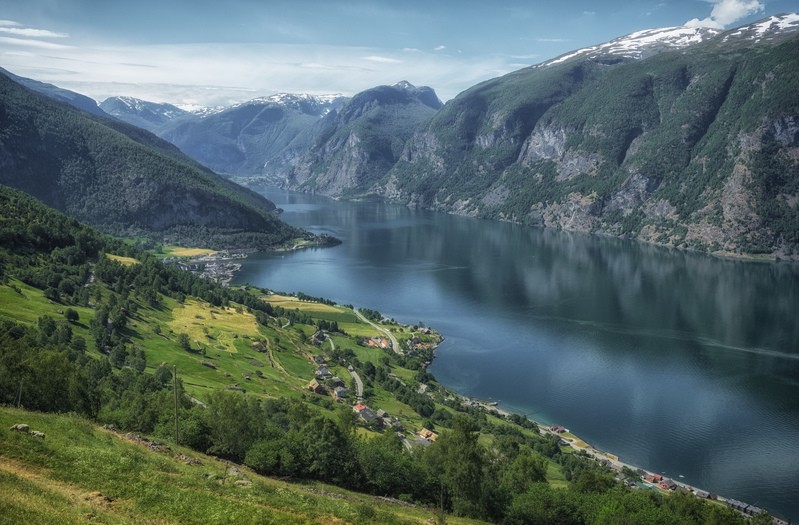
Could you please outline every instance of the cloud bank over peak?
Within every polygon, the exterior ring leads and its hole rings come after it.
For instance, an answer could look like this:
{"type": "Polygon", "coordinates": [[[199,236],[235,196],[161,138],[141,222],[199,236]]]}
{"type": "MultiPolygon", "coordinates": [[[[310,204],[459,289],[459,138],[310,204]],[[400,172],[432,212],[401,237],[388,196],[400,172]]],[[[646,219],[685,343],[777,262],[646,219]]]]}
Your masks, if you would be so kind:
{"type": "Polygon", "coordinates": [[[764,11],[765,6],[764,3],[758,0],[711,0],[713,7],[710,16],[701,20],[697,18],[691,19],[685,23],[685,27],[704,27],[718,29],[723,29],[727,26],[745,17],[764,11]]]}

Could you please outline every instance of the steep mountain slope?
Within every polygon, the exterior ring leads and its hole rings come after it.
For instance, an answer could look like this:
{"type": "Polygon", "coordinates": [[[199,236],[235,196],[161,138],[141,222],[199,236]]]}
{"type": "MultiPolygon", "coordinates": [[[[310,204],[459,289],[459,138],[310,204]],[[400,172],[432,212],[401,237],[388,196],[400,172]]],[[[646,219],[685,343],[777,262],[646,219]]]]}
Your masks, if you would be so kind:
{"type": "Polygon", "coordinates": [[[198,113],[190,113],[168,104],[158,104],[128,97],[115,97],[107,99],[101,105],[107,112],[124,121],[148,130],[176,145],[186,154],[217,172],[226,176],[282,178],[300,155],[304,153],[312,143],[315,127],[327,113],[340,107],[347,99],[338,95],[319,96],[283,93],[256,99],[229,107],[198,113]]]}
{"type": "Polygon", "coordinates": [[[681,28],[643,32],[587,49],[477,85],[453,99],[407,143],[402,155],[377,193],[397,201],[457,213],[580,231],[626,236],[657,243],[714,252],[762,253],[799,258],[799,90],[799,15],[784,15],[721,34],[681,28]]]}
{"type": "Polygon", "coordinates": [[[79,109],[101,117],[109,117],[98,105],[94,99],[56,86],[27,78],[18,76],[0,67],[0,73],[7,76],[16,82],[32,90],[54,99],[68,104],[79,109]]]}
{"type": "Polygon", "coordinates": [[[105,118],[100,119],[26,89],[4,75],[0,75],[0,183],[22,189],[56,208],[110,232],[125,234],[140,233],[218,247],[267,246],[304,234],[284,224],[275,217],[273,204],[259,195],[226,181],[182,155],[175,147],[140,129],[105,118]]]}
{"type": "Polygon", "coordinates": [[[296,189],[313,191],[333,196],[354,195],[370,190],[388,171],[397,161],[406,141],[420,126],[437,112],[442,106],[434,91],[428,87],[418,88],[404,81],[392,86],[380,86],[357,94],[338,112],[331,112],[326,118],[313,145],[297,163],[286,182],[288,186],[296,189]]]}

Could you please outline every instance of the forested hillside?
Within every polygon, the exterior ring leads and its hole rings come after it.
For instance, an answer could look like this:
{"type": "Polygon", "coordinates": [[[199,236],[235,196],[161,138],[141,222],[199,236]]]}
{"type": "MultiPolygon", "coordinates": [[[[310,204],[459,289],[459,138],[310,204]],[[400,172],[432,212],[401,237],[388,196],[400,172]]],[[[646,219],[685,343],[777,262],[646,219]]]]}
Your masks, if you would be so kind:
{"type": "Polygon", "coordinates": [[[785,257],[799,256],[799,210],[795,205],[799,167],[796,162],[799,98],[793,86],[799,82],[799,39],[794,32],[758,42],[737,34],[723,34],[683,51],[667,51],[641,60],[617,57],[575,58],[523,70],[472,88],[451,102],[410,142],[385,187],[389,197],[447,211],[537,225],[631,237],[657,243],[712,252],[765,253],[785,257]]]}
{"type": "Polygon", "coordinates": [[[259,195],[223,179],[183,155],[177,148],[138,128],[109,119],[91,115],[27,89],[4,75],[0,75],[0,183],[20,189],[69,214],[106,231],[118,234],[141,235],[212,247],[266,247],[307,235],[277,220],[273,204],[259,195]]]}

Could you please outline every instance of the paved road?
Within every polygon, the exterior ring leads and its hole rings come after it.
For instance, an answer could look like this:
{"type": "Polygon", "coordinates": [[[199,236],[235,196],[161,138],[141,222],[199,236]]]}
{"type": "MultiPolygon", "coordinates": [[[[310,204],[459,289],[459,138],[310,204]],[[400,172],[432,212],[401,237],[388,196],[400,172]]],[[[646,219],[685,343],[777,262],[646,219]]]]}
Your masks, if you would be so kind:
{"type": "Polygon", "coordinates": [[[392,344],[393,351],[401,356],[402,354],[399,343],[395,337],[390,331],[383,328],[377,325],[368,319],[364,316],[360,312],[357,308],[353,308],[354,313],[358,316],[358,318],[377,329],[379,331],[387,336],[391,340],[392,344]]]}
{"type": "Polygon", "coordinates": [[[362,404],[363,400],[363,384],[361,379],[355,371],[352,366],[348,366],[348,371],[355,381],[357,390],[357,402],[362,404]]]}
{"type": "MultiPolygon", "coordinates": [[[[350,374],[353,378],[356,384],[357,394],[357,402],[362,404],[363,400],[363,384],[361,379],[351,366],[349,366],[348,370],[350,374]]],[[[335,345],[332,338],[329,333],[325,333],[326,337],[329,342],[331,347],[331,351],[335,352],[335,345]]]]}

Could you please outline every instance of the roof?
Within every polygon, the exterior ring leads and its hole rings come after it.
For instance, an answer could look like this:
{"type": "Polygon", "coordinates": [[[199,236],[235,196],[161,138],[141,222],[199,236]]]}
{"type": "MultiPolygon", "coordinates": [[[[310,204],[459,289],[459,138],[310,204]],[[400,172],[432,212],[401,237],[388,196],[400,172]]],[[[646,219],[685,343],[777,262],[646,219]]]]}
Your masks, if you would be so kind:
{"type": "Polygon", "coordinates": [[[433,442],[438,438],[438,434],[426,428],[421,429],[418,434],[423,438],[429,441],[433,442]]]}

